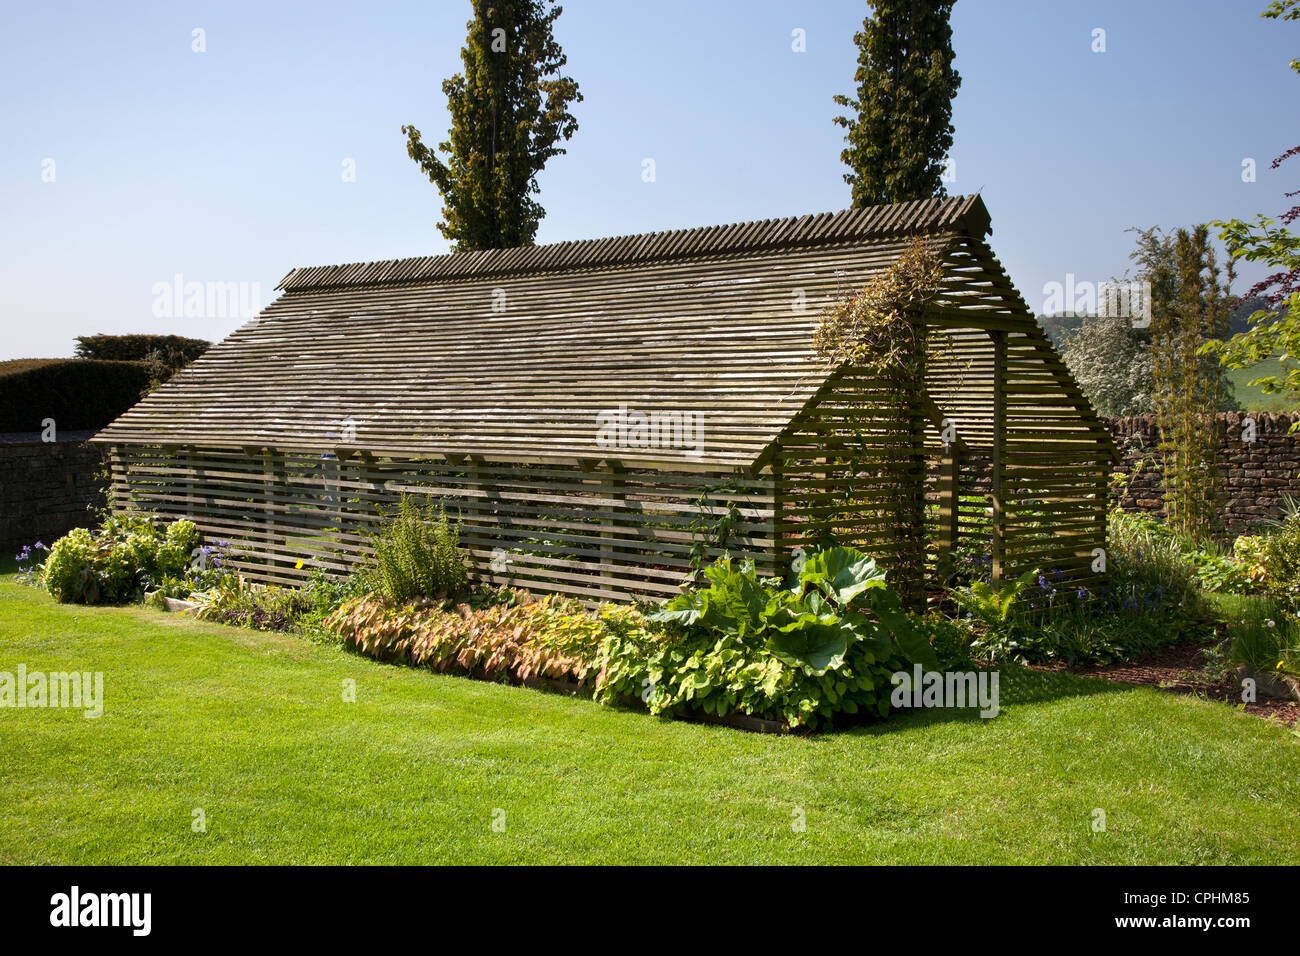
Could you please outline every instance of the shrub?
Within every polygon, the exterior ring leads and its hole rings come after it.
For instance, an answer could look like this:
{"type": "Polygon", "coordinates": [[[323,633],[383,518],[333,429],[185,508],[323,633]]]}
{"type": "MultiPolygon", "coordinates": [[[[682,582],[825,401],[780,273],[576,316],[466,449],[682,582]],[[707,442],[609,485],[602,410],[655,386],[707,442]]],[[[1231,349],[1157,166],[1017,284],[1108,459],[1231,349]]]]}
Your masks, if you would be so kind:
{"type": "Polygon", "coordinates": [[[301,629],[321,628],[325,620],[344,603],[366,593],[367,581],[364,576],[357,574],[341,576],[331,574],[321,567],[315,567],[302,591],[311,609],[299,617],[297,623],[301,629]]]}
{"type": "Polygon", "coordinates": [[[1184,542],[1175,532],[1153,519],[1112,509],[1108,521],[1107,577],[1105,587],[1120,600],[1138,603],[1154,598],[1188,601],[1204,609],[1196,574],[1196,565],[1189,557],[1184,542]]]}
{"type": "Polygon", "coordinates": [[[131,334],[119,335],[97,334],[77,337],[76,357],[84,359],[146,362],[158,362],[174,371],[192,362],[206,352],[211,345],[209,341],[173,335],[131,334]]]}
{"type": "Polygon", "coordinates": [[[973,645],[973,634],[971,629],[963,626],[937,610],[929,610],[921,614],[909,613],[915,627],[931,647],[942,670],[972,670],[976,664],[973,645]]]}
{"type": "Polygon", "coordinates": [[[52,418],[60,430],[97,429],[108,424],[140,400],[150,386],[150,371],[145,365],[133,362],[68,359],[64,360],[22,360],[0,363],[0,431],[25,432],[42,431],[44,419],[52,418]]]}
{"type": "Polygon", "coordinates": [[[1234,555],[1243,566],[1246,579],[1258,588],[1281,602],[1287,612],[1294,615],[1300,612],[1300,515],[1292,514],[1272,533],[1239,537],[1234,544],[1234,555]]]}
{"type": "Polygon", "coordinates": [[[1134,659],[1168,645],[1210,637],[1213,614],[1199,585],[1199,569],[1184,540],[1155,520],[1114,510],[1110,513],[1107,575],[1092,586],[1065,585],[1065,575],[1057,569],[1023,574],[997,591],[980,582],[951,594],[976,632],[970,646],[975,657],[992,662],[1009,661],[1025,663],[1103,663],[1134,659]]]}
{"type": "Polygon", "coordinates": [[[419,599],[440,600],[457,597],[466,590],[468,576],[464,557],[458,545],[458,530],[449,521],[442,507],[429,501],[423,509],[404,495],[396,513],[385,518],[372,537],[373,561],[364,573],[371,589],[383,595],[390,601],[398,604],[419,599]]]}
{"type": "Polygon", "coordinates": [[[737,563],[728,555],[703,571],[707,586],[695,588],[661,606],[648,619],[669,629],[661,635],[635,630],[611,636],[604,645],[605,669],[597,692],[605,701],[637,696],[656,714],[693,709],[720,716],[734,712],[785,722],[790,727],[828,724],[836,714],[866,712],[880,717],[888,714],[892,674],[917,662],[933,670],[940,665],[924,635],[901,609],[901,601],[873,560],[852,549],[835,547],[811,553],[786,582],[758,577],[752,562],[737,563]]]}
{"type": "Polygon", "coordinates": [[[113,515],[94,533],[77,527],[53,544],[43,570],[43,586],[55,600],[70,604],[125,604],[139,599],[146,588],[157,581],[185,576],[190,568],[190,556],[200,541],[198,527],[184,519],[171,523],[161,534],[147,515],[113,515]]]}
{"type": "Polygon", "coordinates": [[[65,603],[102,604],[126,603],[140,598],[146,588],[160,581],[185,577],[190,571],[191,556],[202,540],[194,523],[184,519],[173,522],[160,534],[151,518],[143,515],[115,515],[107,519],[95,533],[85,529],[75,529],[52,545],[42,573],[44,587],[56,600],[65,603]]]}

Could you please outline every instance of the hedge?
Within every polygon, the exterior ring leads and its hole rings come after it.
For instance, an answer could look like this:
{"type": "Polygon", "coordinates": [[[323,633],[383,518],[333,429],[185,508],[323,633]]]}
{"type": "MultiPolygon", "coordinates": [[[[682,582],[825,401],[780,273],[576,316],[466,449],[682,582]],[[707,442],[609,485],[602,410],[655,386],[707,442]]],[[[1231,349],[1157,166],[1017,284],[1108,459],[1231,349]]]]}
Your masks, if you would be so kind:
{"type": "Polygon", "coordinates": [[[42,420],[53,419],[58,430],[89,430],[103,427],[136,403],[150,387],[151,375],[146,362],[102,361],[83,359],[20,359],[0,362],[0,432],[38,432],[43,430],[42,420]]]}
{"type": "Polygon", "coordinates": [[[159,361],[173,370],[184,367],[202,355],[211,345],[209,341],[173,335],[128,334],[119,335],[97,334],[77,337],[76,357],[86,359],[112,361],[159,361]]]}

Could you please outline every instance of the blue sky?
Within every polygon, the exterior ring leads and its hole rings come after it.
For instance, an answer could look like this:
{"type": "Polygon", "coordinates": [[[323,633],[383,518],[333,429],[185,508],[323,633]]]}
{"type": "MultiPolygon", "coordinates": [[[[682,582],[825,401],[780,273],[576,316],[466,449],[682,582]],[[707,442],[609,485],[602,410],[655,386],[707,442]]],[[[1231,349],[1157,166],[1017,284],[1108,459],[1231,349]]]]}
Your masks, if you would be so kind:
{"type": "MultiPolygon", "coordinates": [[[[58,3],[18,4],[10,0],[0,35],[0,198],[4,227],[0,232],[0,358],[70,355],[76,335],[98,332],[167,332],[218,340],[240,324],[239,319],[156,317],[156,284],[173,281],[258,283],[264,305],[278,280],[293,266],[435,254],[449,247],[436,230],[440,196],[407,157],[400,125],[413,122],[435,143],[448,127],[440,80],[458,70],[469,2],[58,3]],[[192,52],[194,29],[203,29],[206,51],[192,52]],[[342,178],[344,160],[355,161],[355,183],[342,178]]],[[[1282,191],[1300,186],[1297,169],[1268,170],[1270,159],[1300,141],[1300,79],[1286,65],[1300,53],[1300,25],[1259,19],[1265,0],[957,0],[953,42],[964,83],[954,105],[956,193],[982,192],[993,216],[993,246],[1032,306],[1040,306],[1045,282],[1106,279],[1126,269],[1131,226],[1167,226],[1282,209],[1282,191]],[[1258,181],[1243,183],[1241,163],[1257,160],[1258,181]],[[1091,51],[1096,28],[1105,30],[1106,52],[1091,51]]],[[[658,2],[640,4],[569,0],[556,30],[586,100],[574,108],[581,129],[541,176],[545,242],[835,210],[849,203],[832,94],[851,91],[857,53],[851,39],[867,11],[864,2],[658,2]],[[806,53],[791,51],[791,31],[806,31],[806,53]],[[642,159],[656,160],[656,182],[642,182],[642,159]]]]}

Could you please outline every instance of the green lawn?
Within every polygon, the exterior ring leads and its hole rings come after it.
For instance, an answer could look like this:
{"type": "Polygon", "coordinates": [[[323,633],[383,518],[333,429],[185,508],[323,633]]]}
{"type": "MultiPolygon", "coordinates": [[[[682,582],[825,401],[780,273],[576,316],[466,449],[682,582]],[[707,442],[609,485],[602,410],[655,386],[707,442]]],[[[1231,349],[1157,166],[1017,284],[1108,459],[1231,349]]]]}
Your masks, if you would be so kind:
{"type": "Polygon", "coordinates": [[[1285,367],[1280,359],[1275,357],[1267,359],[1247,369],[1229,369],[1227,375],[1233,386],[1234,393],[1242,408],[1247,411],[1291,412],[1297,410],[1294,400],[1283,394],[1265,394],[1260,386],[1250,386],[1250,382],[1262,377],[1285,375],[1289,369],[1285,367]]]}
{"type": "Polygon", "coordinates": [[[98,720],[64,710],[0,709],[0,861],[8,863],[646,862],[1103,863],[1257,863],[1289,861],[1300,844],[1300,741],[1288,731],[1216,704],[1094,680],[1003,671],[1003,712],[991,722],[926,711],[883,724],[809,738],[770,737],[613,711],[586,701],[387,666],[297,639],[207,625],[142,609],[70,608],[0,578],[0,670],[103,671],[106,709],[98,720]],[[1092,832],[1093,808],[1106,810],[1106,832],[1092,832]],[[193,809],[206,813],[207,832],[191,831],[193,809]],[[342,701],[344,679],[356,680],[357,702],[342,701]],[[494,810],[504,811],[504,831],[492,830],[494,810]],[[800,810],[807,830],[791,827],[800,810]]]}

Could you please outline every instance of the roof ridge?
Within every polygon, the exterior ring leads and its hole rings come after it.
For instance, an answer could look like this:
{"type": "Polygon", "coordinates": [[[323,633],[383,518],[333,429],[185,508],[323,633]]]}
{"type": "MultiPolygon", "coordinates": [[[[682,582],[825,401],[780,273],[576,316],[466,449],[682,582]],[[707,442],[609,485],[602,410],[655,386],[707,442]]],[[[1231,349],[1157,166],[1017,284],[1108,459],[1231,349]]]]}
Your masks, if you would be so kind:
{"type": "Polygon", "coordinates": [[[901,235],[965,229],[981,237],[989,230],[989,214],[979,194],[943,197],[762,220],[557,242],[536,246],[293,268],[276,287],[283,291],[442,279],[453,279],[665,260],[734,252],[789,248],[838,242],[895,238],[901,235]]]}

